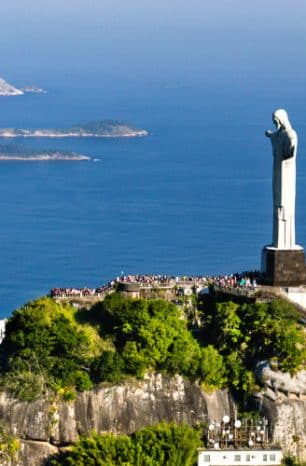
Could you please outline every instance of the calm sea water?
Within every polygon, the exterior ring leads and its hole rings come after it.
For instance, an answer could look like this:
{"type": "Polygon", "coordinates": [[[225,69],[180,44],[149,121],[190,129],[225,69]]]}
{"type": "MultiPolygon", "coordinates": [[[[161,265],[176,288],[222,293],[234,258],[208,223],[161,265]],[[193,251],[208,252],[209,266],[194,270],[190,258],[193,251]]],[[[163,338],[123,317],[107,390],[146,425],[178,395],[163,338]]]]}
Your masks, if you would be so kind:
{"type": "Polygon", "coordinates": [[[243,88],[232,80],[230,84],[206,82],[152,79],[103,80],[100,76],[86,78],[80,70],[66,80],[54,73],[32,83],[48,88],[48,94],[0,98],[0,127],[59,127],[96,119],[115,118],[148,130],[150,134],[147,138],[117,139],[42,139],[13,141],[33,147],[65,149],[88,155],[97,162],[0,162],[0,233],[1,255],[0,282],[0,317],[9,315],[13,309],[32,299],[47,293],[52,286],[97,286],[122,273],[205,274],[227,273],[259,268],[261,247],[271,241],[271,179],[272,161],[270,143],[263,137],[264,130],[270,126],[271,112],[280,105],[288,108],[300,137],[298,168],[297,227],[298,242],[306,246],[306,163],[305,158],[306,124],[303,120],[303,108],[305,97],[300,89],[292,90],[284,97],[280,86],[273,95],[253,86],[243,88]]]}

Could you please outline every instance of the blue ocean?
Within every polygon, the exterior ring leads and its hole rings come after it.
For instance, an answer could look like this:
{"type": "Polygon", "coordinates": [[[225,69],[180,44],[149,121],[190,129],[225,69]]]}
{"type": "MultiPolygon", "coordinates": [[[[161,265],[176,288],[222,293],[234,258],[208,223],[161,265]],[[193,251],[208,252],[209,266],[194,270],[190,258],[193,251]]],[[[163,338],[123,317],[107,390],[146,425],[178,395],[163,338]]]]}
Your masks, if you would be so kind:
{"type": "Polygon", "coordinates": [[[297,243],[306,246],[306,146],[305,89],[303,72],[292,74],[292,67],[281,73],[278,57],[271,63],[256,44],[250,48],[254,56],[243,55],[237,44],[235,57],[216,45],[213,53],[204,52],[198,39],[207,37],[199,32],[185,44],[182,39],[174,53],[175,33],[170,47],[156,46],[159,54],[152,49],[132,51],[132,47],[116,61],[114,50],[104,56],[82,50],[65,63],[65,49],[56,62],[42,61],[40,66],[28,56],[2,70],[3,77],[15,85],[33,84],[46,89],[48,94],[30,94],[13,97],[0,97],[0,127],[40,128],[69,126],[97,119],[116,119],[149,131],[149,136],[140,138],[24,139],[2,142],[22,144],[34,148],[65,149],[90,156],[92,160],[79,162],[31,162],[1,161],[0,166],[0,233],[1,255],[0,282],[0,317],[8,316],[13,310],[28,301],[48,293],[52,287],[98,286],[121,274],[213,275],[259,269],[261,249],[272,240],[272,159],[270,143],[264,136],[265,129],[272,127],[271,114],[276,108],[285,107],[299,136],[297,191],[297,243]]]}

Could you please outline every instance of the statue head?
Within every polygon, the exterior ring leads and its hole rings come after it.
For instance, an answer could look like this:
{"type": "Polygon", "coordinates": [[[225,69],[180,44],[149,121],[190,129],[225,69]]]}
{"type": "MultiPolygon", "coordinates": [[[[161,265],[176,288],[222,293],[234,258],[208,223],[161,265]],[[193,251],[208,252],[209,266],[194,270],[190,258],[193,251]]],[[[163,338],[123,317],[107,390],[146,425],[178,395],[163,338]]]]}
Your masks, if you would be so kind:
{"type": "Polygon", "coordinates": [[[292,128],[286,110],[282,109],[277,109],[272,115],[273,122],[277,129],[283,128],[284,129],[290,129],[292,128]]]}

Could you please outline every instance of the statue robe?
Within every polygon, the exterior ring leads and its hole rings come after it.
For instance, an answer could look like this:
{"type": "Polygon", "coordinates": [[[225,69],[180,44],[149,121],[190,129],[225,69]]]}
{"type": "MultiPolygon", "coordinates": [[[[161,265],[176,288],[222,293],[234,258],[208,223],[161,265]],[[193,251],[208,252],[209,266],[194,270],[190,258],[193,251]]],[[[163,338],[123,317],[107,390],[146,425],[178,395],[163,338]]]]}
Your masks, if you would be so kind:
{"type": "Polygon", "coordinates": [[[283,126],[270,136],[273,150],[273,242],[272,246],[279,249],[293,249],[296,247],[295,238],[295,210],[296,188],[296,163],[297,141],[297,135],[288,122],[285,122],[287,126],[283,126]]]}

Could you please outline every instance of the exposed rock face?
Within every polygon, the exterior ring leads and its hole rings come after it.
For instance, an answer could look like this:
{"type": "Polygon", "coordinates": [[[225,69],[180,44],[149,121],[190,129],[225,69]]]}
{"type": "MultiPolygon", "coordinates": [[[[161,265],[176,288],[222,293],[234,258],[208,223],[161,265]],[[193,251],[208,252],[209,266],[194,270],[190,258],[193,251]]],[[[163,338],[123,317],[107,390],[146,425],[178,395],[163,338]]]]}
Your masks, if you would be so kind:
{"type": "Polygon", "coordinates": [[[36,466],[44,464],[45,459],[54,454],[58,453],[58,449],[50,444],[45,442],[26,440],[21,441],[21,449],[18,461],[12,462],[12,466],[36,466]]]}
{"type": "Polygon", "coordinates": [[[285,453],[292,455],[304,460],[306,459],[306,371],[302,370],[294,376],[272,369],[267,361],[262,361],[257,365],[256,372],[257,381],[264,387],[258,397],[257,404],[259,409],[269,418],[271,429],[272,439],[275,444],[279,444],[283,449],[285,453]]]}
{"type": "Polygon", "coordinates": [[[269,397],[263,396],[258,399],[258,407],[263,414],[268,417],[270,426],[271,439],[275,445],[278,445],[282,447],[284,454],[297,457],[301,462],[306,460],[306,399],[297,399],[283,398],[282,400],[272,401],[269,397]]]}
{"type": "Polygon", "coordinates": [[[69,403],[59,402],[49,402],[40,400],[30,403],[15,401],[3,393],[0,397],[0,417],[9,427],[12,433],[22,439],[22,447],[18,461],[11,464],[21,466],[41,466],[43,457],[55,452],[57,447],[64,446],[76,441],[81,433],[89,433],[93,430],[100,432],[130,433],[147,425],[154,424],[164,420],[194,424],[209,419],[220,420],[225,413],[233,414],[234,406],[228,390],[221,390],[209,395],[204,393],[199,386],[184,379],[180,376],[169,377],[157,374],[148,376],[142,381],[135,381],[111,387],[101,388],[88,392],[81,393],[74,402],[69,403]]]}
{"type": "MultiPolygon", "coordinates": [[[[9,427],[12,432],[21,439],[22,447],[17,460],[5,466],[41,466],[45,457],[56,452],[59,447],[65,446],[75,441],[81,433],[89,433],[93,430],[100,432],[130,433],[147,425],[156,423],[163,420],[194,424],[208,420],[220,421],[225,413],[233,417],[235,408],[232,398],[228,390],[220,390],[210,394],[204,393],[198,384],[190,382],[179,376],[169,377],[157,374],[148,376],[142,381],[135,381],[111,387],[105,387],[80,394],[75,401],[70,403],[39,401],[30,403],[15,401],[4,394],[0,395],[0,417],[9,427]]],[[[258,406],[270,421],[274,441],[280,443],[284,450],[306,460],[306,401],[287,399],[277,403],[267,398],[257,399],[258,406]]]]}
{"type": "Polygon", "coordinates": [[[271,369],[270,364],[266,361],[262,361],[257,365],[256,372],[256,376],[261,385],[262,385],[266,388],[266,392],[271,398],[275,400],[279,397],[280,393],[290,394],[294,394],[300,396],[306,395],[306,370],[299,371],[296,375],[292,376],[288,373],[285,373],[271,369]]]}

